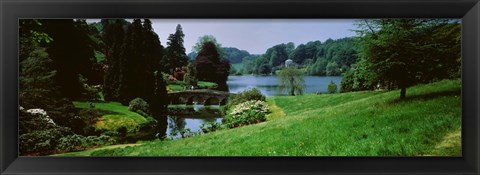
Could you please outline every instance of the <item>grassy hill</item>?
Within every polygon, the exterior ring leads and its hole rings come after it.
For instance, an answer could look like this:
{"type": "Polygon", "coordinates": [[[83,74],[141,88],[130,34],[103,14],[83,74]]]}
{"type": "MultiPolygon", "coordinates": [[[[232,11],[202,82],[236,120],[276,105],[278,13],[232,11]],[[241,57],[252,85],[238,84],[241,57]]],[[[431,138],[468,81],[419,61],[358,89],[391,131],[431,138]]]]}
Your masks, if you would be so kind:
{"type": "Polygon", "coordinates": [[[122,148],[104,149],[86,152],[68,153],[63,155],[70,156],[84,155],[107,156],[255,156],[401,156],[438,155],[461,156],[461,84],[459,80],[446,80],[440,82],[412,87],[407,90],[407,99],[398,101],[399,91],[381,92],[354,92],[350,93],[294,96],[286,97],[275,97],[267,100],[274,110],[264,123],[210,133],[195,137],[177,140],[144,142],[140,145],[122,148]]]}

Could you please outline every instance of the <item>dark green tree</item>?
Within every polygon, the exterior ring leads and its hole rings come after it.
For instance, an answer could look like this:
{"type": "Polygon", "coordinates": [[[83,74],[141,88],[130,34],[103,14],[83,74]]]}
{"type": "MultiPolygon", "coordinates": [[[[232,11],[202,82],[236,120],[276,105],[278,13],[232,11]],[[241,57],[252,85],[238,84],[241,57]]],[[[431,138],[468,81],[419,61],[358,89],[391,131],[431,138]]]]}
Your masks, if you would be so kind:
{"type": "Polygon", "coordinates": [[[49,34],[52,38],[56,38],[52,42],[48,44],[47,51],[52,61],[54,68],[57,72],[55,78],[59,86],[59,91],[67,97],[71,99],[76,99],[81,98],[82,91],[84,91],[84,85],[79,82],[79,74],[81,74],[88,79],[94,79],[96,75],[92,69],[95,62],[96,62],[94,54],[95,42],[90,38],[89,33],[88,26],[84,20],[58,19],[50,19],[44,21],[45,32],[49,34]]]}
{"type": "Polygon", "coordinates": [[[166,50],[166,54],[165,54],[159,64],[163,67],[162,70],[163,71],[171,73],[172,72],[174,68],[185,66],[188,64],[188,58],[185,51],[184,44],[183,45],[185,35],[184,34],[182,30],[182,28],[180,24],[178,24],[176,28],[176,32],[168,37],[167,47],[166,50]]]}
{"type": "Polygon", "coordinates": [[[111,20],[106,20],[102,19],[103,31],[102,39],[105,45],[104,47],[104,51],[106,62],[104,66],[105,75],[103,87],[103,91],[105,100],[110,101],[114,101],[119,99],[120,95],[119,89],[122,77],[121,67],[122,63],[125,59],[122,54],[122,47],[124,40],[125,34],[124,27],[126,24],[123,20],[119,19],[111,20]]]}
{"type": "Polygon", "coordinates": [[[410,86],[420,83],[426,83],[445,78],[452,78],[452,72],[459,70],[460,46],[457,38],[460,34],[459,25],[456,21],[452,20],[433,19],[382,19],[380,20],[365,20],[359,21],[357,33],[362,37],[361,43],[360,54],[365,61],[364,66],[375,75],[370,81],[377,82],[383,86],[395,87],[400,89],[400,99],[406,98],[406,89],[410,86]],[[442,30],[443,27],[451,29],[442,30]],[[440,55],[436,53],[443,53],[446,55],[440,55]]]}
{"type": "Polygon", "coordinates": [[[229,91],[227,86],[226,83],[230,69],[230,63],[226,60],[221,60],[215,44],[216,43],[210,42],[206,42],[203,46],[201,51],[199,52],[197,57],[194,62],[195,67],[197,72],[196,76],[198,80],[213,82],[217,83],[219,90],[229,91]]]}

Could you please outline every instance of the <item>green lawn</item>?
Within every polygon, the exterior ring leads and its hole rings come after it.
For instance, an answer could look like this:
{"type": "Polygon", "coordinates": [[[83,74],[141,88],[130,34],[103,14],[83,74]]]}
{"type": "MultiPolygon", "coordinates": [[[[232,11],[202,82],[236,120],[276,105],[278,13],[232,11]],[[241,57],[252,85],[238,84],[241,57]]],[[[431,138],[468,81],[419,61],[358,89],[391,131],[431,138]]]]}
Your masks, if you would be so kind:
{"type": "Polygon", "coordinates": [[[137,130],[143,124],[148,122],[146,118],[137,113],[128,110],[128,106],[124,106],[118,102],[81,102],[75,101],[74,104],[75,108],[91,109],[90,103],[94,105],[94,109],[97,109],[108,112],[110,113],[102,116],[95,124],[95,128],[102,130],[116,130],[121,127],[126,127],[129,132],[133,132],[137,130]]]}
{"type": "Polygon", "coordinates": [[[268,104],[272,106],[274,113],[267,117],[267,122],[238,128],[219,131],[190,138],[170,141],[150,141],[134,147],[106,149],[92,151],[87,154],[83,152],[69,154],[69,155],[122,156],[402,156],[435,155],[461,156],[461,83],[457,80],[447,80],[431,84],[412,87],[407,90],[407,99],[398,101],[399,91],[381,92],[358,92],[337,94],[307,95],[291,97],[276,97],[268,99],[268,104]]]}

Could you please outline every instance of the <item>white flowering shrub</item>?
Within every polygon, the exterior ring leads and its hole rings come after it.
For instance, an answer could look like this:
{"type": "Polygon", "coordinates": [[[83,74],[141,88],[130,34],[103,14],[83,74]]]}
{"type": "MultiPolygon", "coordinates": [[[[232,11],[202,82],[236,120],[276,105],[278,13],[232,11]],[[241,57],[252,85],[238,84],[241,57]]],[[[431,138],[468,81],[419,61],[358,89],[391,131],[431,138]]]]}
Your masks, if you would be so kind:
{"type": "Polygon", "coordinates": [[[266,120],[265,115],[269,113],[270,113],[270,111],[268,105],[263,101],[252,100],[236,105],[234,108],[230,113],[226,115],[223,121],[223,123],[227,125],[230,128],[238,127],[240,126],[258,123],[262,122],[266,120]]]}
{"type": "MultiPolygon", "coordinates": [[[[30,109],[26,110],[26,112],[32,114],[32,115],[36,115],[46,122],[51,124],[56,125],[54,121],[48,116],[46,111],[42,109],[37,108],[35,109],[30,109]]],[[[24,108],[20,108],[21,111],[24,108]]]]}

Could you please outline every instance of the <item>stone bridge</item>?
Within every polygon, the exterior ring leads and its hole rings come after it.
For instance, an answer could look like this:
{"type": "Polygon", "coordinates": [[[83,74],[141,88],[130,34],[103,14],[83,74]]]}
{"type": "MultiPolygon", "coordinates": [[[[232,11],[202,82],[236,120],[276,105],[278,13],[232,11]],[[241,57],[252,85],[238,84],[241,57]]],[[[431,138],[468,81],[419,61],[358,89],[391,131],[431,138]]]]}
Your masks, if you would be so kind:
{"type": "Polygon", "coordinates": [[[228,102],[228,97],[233,94],[231,93],[222,91],[203,89],[199,89],[197,90],[188,90],[177,92],[172,92],[167,94],[169,94],[170,104],[185,104],[190,105],[196,103],[196,104],[211,105],[224,105],[228,102]]]}

